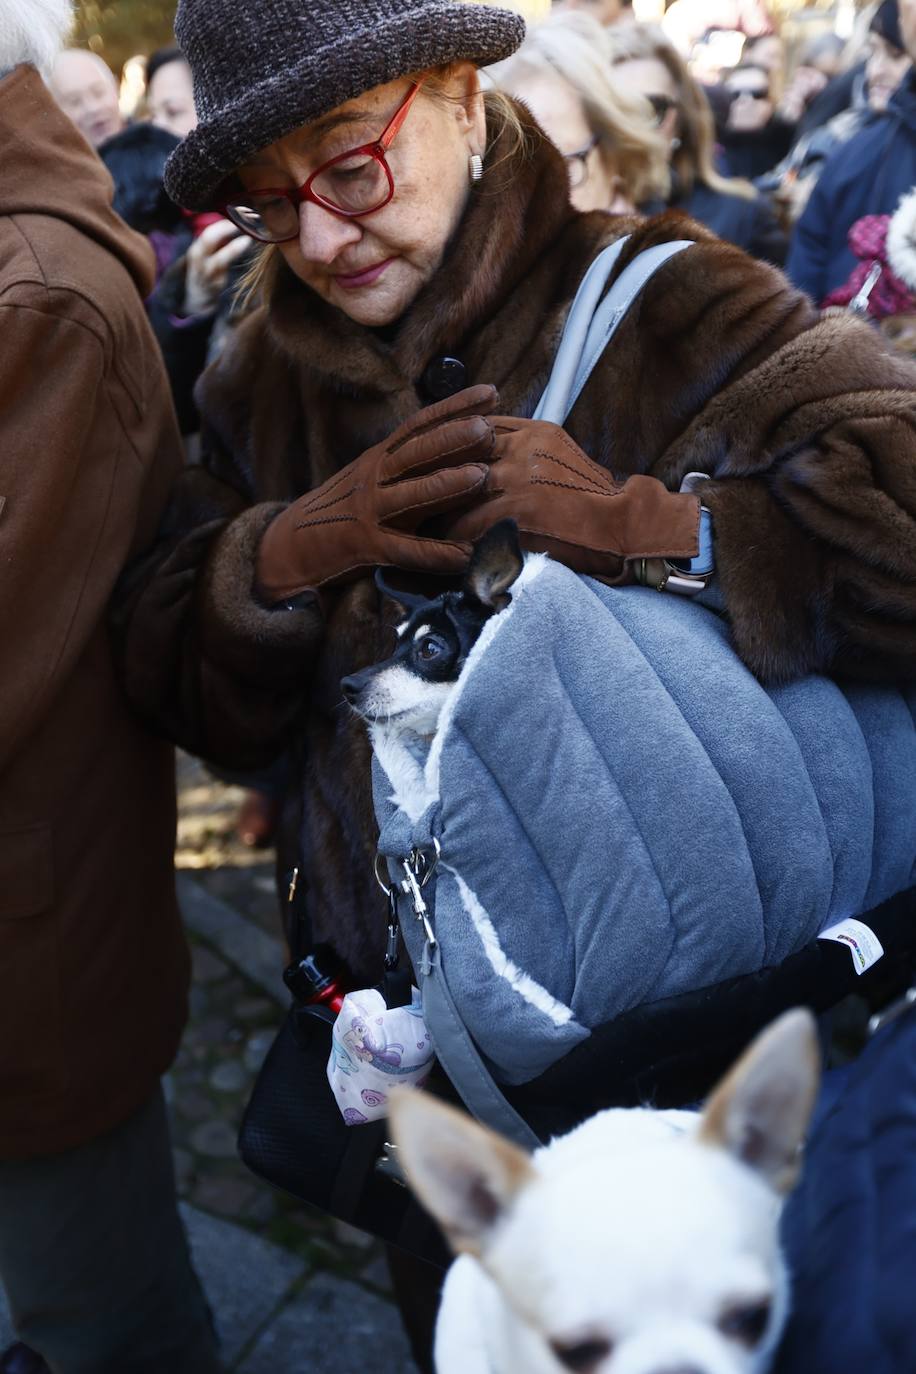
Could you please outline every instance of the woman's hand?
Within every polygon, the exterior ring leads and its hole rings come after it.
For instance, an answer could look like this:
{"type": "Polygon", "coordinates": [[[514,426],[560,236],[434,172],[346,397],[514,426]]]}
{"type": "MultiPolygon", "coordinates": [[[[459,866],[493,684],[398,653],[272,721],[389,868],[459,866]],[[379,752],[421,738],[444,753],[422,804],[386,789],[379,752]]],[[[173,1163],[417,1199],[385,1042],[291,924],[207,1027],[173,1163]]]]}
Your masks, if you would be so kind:
{"type": "Polygon", "coordinates": [[[228,220],[221,220],[207,226],[193,242],[186,255],[184,314],[189,317],[214,313],[227,282],[230,268],[244,254],[251,240],[228,220]]]}
{"type": "Polygon", "coordinates": [[[306,589],[318,589],[354,580],[365,570],[378,564],[437,574],[457,574],[465,569],[470,547],[455,540],[420,537],[415,531],[428,518],[466,506],[482,492],[488,473],[486,462],[494,447],[494,431],[484,417],[498,405],[498,394],[492,386],[478,385],[418,412],[385,440],[371,448],[321,486],[287,507],[267,528],[259,548],[256,579],[260,593],[269,603],[284,600],[306,589]]]}
{"type": "Polygon", "coordinates": [[[447,527],[453,540],[473,542],[497,521],[511,516],[517,523],[524,548],[546,552],[577,572],[595,575],[614,583],[628,580],[627,562],[639,558],[689,558],[698,553],[700,501],[694,494],[669,492],[659,480],[638,474],[619,484],[607,471],[592,461],[561,427],[547,422],[493,416],[489,419],[496,436],[483,498],[447,527]]]}

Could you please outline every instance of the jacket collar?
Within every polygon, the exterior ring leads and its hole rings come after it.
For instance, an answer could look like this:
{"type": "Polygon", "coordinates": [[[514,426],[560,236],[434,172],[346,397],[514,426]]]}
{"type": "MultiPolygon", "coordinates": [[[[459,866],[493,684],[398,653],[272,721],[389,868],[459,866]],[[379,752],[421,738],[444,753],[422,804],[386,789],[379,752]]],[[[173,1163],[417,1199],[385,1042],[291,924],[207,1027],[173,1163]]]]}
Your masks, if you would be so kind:
{"type": "Polygon", "coordinates": [[[507,146],[509,135],[504,132],[492,144],[486,173],[472,193],[463,219],[434,277],[423,289],[389,339],[355,322],[304,285],[283,264],[269,305],[268,328],[284,353],[332,381],[336,389],[374,390],[386,395],[414,385],[432,357],[460,350],[464,341],[491,318],[577,213],[569,205],[567,173],[561,154],[545,139],[524,107],[516,105],[529,145],[524,152],[512,153],[507,146]]]}

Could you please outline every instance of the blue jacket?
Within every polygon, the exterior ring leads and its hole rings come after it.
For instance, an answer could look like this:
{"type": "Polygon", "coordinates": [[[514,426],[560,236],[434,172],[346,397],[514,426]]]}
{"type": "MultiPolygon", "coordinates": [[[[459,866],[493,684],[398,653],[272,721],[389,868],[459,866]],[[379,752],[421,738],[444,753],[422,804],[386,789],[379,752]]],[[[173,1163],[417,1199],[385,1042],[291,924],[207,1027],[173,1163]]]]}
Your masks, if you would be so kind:
{"type": "Polygon", "coordinates": [[[831,156],[796,227],[785,270],[794,284],[809,293],[817,303],[847,280],[858,261],[847,245],[849,227],[865,215],[894,212],[902,196],[916,186],[916,82],[911,74],[893,96],[886,111],[870,120],[860,132],[831,156]]]}
{"type": "Polygon", "coordinates": [[[759,192],[753,200],[719,191],[698,182],[690,196],[671,201],[671,208],[682,210],[705,225],[723,239],[736,245],[756,257],[780,266],[786,262],[787,238],[778,221],[768,196],[759,192]]]}
{"type": "Polygon", "coordinates": [[[916,1364],[916,1009],[880,1033],[851,1067],[828,1074],[810,1138],[801,1183],[789,1201],[784,1218],[783,1236],[793,1277],[792,1316],[773,1374],[913,1374],[916,1364]]]}

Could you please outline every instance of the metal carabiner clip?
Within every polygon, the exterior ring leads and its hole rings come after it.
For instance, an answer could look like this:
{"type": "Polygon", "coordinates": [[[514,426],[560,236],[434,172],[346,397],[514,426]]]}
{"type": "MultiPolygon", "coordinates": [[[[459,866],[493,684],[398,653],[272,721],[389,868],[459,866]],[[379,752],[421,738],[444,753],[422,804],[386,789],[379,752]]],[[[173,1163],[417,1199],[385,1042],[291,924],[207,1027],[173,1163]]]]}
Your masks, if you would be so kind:
{"type": "Polygon", "coordinates": [[[427,942],[431,949],[437,946],[436,936],[431,923],[430,914],[423,896],[422,889],[428,881],[438,862],[440,848],[438,842],[434,841],[436,851],[434,861],[430,862],[422,851],[415,849],[401,864],[405,876],[400,885],[402,891],[411,899],[416,919],[422,923],[427,942]]]}

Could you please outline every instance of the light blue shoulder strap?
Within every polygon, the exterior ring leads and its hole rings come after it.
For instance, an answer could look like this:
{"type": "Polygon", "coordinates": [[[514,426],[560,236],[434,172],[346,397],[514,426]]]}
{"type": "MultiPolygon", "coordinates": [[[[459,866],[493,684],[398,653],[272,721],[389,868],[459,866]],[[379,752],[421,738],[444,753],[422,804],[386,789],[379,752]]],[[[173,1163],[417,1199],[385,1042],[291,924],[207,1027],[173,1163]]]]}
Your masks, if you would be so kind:
{"type": "Polygon", "coordinates": [[[529,1151],[535,1150],[543,1143],[506,1098],[482,1058],[453,999],[441,962],[441,948],[438,944],[431,949],[427,946],[420,961],[414,964],[419,979],[424,1015],[439,1061],[470,1112],[479,1120],[529,1151]]]}
{"type": "Polygon", "coordinates": [[[581,283],[568,315],[550,378],[533,417],[563,425],[596,364],[637,296],[658,269],[674,256],[692,245],[692,241],[672,241],[644,250],[627,267],[603,296],[606,283],[630,237],[625,236],[602,251],[590,266],[581,283]]]}

